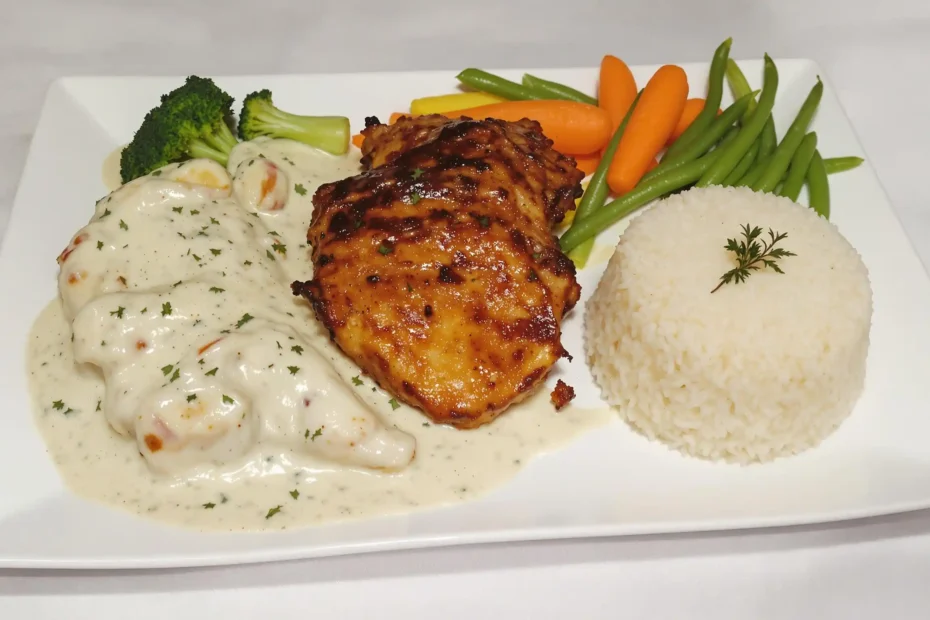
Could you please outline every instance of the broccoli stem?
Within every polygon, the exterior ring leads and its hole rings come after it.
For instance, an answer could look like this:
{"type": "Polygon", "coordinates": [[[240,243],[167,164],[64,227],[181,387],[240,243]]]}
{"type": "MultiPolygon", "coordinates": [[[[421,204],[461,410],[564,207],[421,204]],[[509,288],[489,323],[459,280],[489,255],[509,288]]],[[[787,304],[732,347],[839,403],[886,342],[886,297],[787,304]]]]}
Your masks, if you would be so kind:
{"type": "Polygon", "coordinates": [[[225,166],[228,162],[229,154],[238,141],[229,128],[225,123],[221,123],[217,132],[205,136],[203,140],[192,140],[188,147],[188,151],[191,157],[212,159],[225,166]]]}
{"type": "Polygon", "coordinates": [[[335,116],[320,116],[310,117],[295,115],[282,111],[268,104],[261,109],[261,121],[267,134],[279,138],[290,139],[308,144],[337,155],[347,153],[350,134],[349,122],[347,118],[335,116]]]}

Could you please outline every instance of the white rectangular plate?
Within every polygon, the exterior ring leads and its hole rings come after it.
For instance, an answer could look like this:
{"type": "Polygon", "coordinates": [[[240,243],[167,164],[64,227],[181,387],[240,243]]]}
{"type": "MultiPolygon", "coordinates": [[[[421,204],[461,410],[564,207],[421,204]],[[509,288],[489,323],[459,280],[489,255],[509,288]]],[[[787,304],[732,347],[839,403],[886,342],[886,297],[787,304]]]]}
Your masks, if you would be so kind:
{"type": "MultiPolygon", "coordinates": [[[[168,527],[79,499],[64,488],[33,424],[24,368],[24,348],[32,320],[55,294],[56,256],[91,215],[94,201],[105,193],[100,170],[104,157],[128,139],[159,95],[179,85],[181,78],[74,78],[55,82],[48,95],[0,253],[0,389],[4,404],[0,424],[0,566],[74,568],[183,566],[252,562],[437,545],[515,540],[731,529],[821,522],[897,512],[930,506],[930,415],[930,320],[930,282],[868,164],[854,171],[832,177],[833,221],[863,256],[870,271],[874,293],[874,318],[866,389],[852,416],[821,446],[805,454],[763,466],[743,467],[703,462],[678,455],[635,434],[619,421],[590,433],[559,452],[536,459],[512,481],[477,502],[401,516],[275,533],[251,534],[201,534],[168,527]]],[[[301,113],[348,115],[357,130],[366,116],[407,109],[412,98],[455,90],[454,71],[421,73],[230,77],[217,82],[239,99],[251,89],[272,88],[279,107],[301,113]]],[[[583,308],[605,266],[601,261],[580,273],[584,298],[565,323],[564,344],[576,358],[566,371],[583,407],[601,403],[583,360],[581,330],[583,308]]],[[[862,155],[859,144],[829,84],[814,123],[824,155],[862,155]]],[[[775,114],[779,129],[786,128],[820,71],[810,60],[779,60],[781,81],[775,114]]],[[[597,79],[596,69],[536,70],[537,74],[591,91],[597,79]]],[[[686,65],[692,93],[704,93],[707,65],[686,65]]],[[[742,63],[755,87],[761,80],[761,61],[742,63]]],[[[643,85],[656,67],[634,67],[638,82],[643,85]]],[[[598,241],[613,245],[620,233],[622,222],[598,241]]],[[[522,70],[500,72],[518,79],[522,70]]]]}

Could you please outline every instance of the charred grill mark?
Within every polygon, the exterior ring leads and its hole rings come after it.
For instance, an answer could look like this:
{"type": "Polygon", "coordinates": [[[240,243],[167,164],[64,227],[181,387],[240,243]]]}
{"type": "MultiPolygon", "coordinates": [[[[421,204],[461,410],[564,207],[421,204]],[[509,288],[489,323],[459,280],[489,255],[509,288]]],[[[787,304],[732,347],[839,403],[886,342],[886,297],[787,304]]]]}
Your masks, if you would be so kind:
{"type": "Polygon", "coordinates": [[[542,376],[546,369],[541,367],[535,369],[523,378],[517,386],[516,390],[520,393],[523,393],[530,389],[539,379],[542,376]]]}
{"type": "Polygon", "coordinates": [[[367,227],[372,230],[381,231],[396,235],[401,235],[421,229],[423,224],[423,218],[415,216],[410,216],[402,218],[374,217],[369,218],[367,227]]]}
{"type": "Polygon", "coordinates": [[[450,266],[442,265],[439,270],[438,281],[447,284],[461,284],[464,280],[461,276],[456,273],[450,266]]]}
{"type": "Polygon", "coordinates": [[[338,211],[331,217],[327,233],[334,235],[335,239],[343,240],[349,237],[355,228],[348,215],[343,211],[338,211]]]}
{"type": "Polygon", "coordinates": [[[376,274],[372,274],[372,275],[367,276],[366,281],[371,284],[376,284],[380,281],[380,277],[376,274]]]}

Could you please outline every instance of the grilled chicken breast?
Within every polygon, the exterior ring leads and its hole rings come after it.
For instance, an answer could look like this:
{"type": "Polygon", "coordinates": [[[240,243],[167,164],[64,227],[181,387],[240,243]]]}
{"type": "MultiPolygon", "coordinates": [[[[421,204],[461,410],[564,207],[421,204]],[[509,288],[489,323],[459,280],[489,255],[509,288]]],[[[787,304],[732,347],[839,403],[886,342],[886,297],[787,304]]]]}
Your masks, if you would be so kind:
{"type": "Polygon", "coordinates": [[[556,153],[534,121],[450,120],[438,115],[403,119],[390,126],[373,123],[364,131],[363,160],[367,172],[321,187],[314,197],[314,214],[308,233],[315,269],[312,281],[292,283],[293,292],[308,299],[318,317],[344,352],[396,397],[423,410],[433,421],[471,429],[491,421],[509,405],[527,396],[545,377],[555,362],[568,354],[560,344],[560,320],[578,301],[580,291],[573,264],[560,250],[550,230],[574,205],[583,175],[571,159],[556,153]]]}

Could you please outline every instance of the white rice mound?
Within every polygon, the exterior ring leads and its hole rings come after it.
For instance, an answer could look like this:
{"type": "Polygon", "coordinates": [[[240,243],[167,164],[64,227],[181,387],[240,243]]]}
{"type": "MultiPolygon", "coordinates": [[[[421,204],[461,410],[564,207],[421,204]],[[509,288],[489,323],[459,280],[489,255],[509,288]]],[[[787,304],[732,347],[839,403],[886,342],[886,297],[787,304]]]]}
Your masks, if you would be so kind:
{"type": "Polygon", "coordinates": [[[872,312],[872,294],[867,270],[858,253],[830,222],[788,199],[743,188],[712,187],[691,190],[665,199],[631,222],[620,241],[597,288],[585,308],[585,348],[592,372],[606,399],[635,430],[695,457],[741,463],[762,462],[798,453],[817,445],[848,417],[863,388],[872,312]],[[755,272],[743,283],[728,283],[711,295],[723,274],[737,265],[733,254],[723,247],[728,238],[741,239],[744,224],[789,235],[777,245],[797,254],[777,261],[785,275],[767,269],[755,272]]]}

